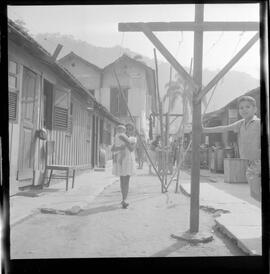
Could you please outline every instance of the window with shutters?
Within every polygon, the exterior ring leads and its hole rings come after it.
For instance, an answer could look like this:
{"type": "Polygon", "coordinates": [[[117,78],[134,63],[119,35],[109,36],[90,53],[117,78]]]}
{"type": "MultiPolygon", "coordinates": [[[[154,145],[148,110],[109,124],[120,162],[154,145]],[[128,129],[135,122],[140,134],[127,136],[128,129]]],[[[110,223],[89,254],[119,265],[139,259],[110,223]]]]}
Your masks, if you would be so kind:
{"type": "Polygon", "coordinates": [[[129,113],[127,113],[126,102],[128,103],[128,88],[123,88],[124,99],[122,95],[122,94],[118,88],[111,88],[110,93],[110,109],[112,114],[119,117],[120,116],[125,116],[129,113]]]}
{"type": "Polygon", "coordinates": [[[54,97],[53,116],[53,125],[54,129],[69,131],[69,121],[70,101],[70,94],[68,91],[60,89],[59,87],[55,87],[54,92],[54,97]]]}
{"type": "Polygon", "coordinates": [[[62,130],[66,131],[68,135],[72,135],[72,129],[73,125],[72,121],[73,113],[73,103],[71,100],[69,91],[54,85],[48,81],[44,79],[43,110],[43,124],[45,128],[50,130],[53,128],[58,130],[62,130]]]}
{"type": "Polygon", "coordinates": [[[43,85],[44,89],[43,98],[44,98],[43,103],[44,101],[43,110],[43,114],[44,120],[43,118],[44,123],[43,123],[45,128],[51,130],[52,128],[52,118],[53,110],[52,112],[53,106],[53,84],[44,79],[44,83],[43,85]]]}
{"type": "Polygon", "coordinates": [[[19,67],[17,63],[13,61],[9,60],[8,65],[8,82],[9,92],[9,96],[8,101],[9,99],[9,119],[16,122],[17,121],[18,111],[18,103],[19,83],[19,67]]]}

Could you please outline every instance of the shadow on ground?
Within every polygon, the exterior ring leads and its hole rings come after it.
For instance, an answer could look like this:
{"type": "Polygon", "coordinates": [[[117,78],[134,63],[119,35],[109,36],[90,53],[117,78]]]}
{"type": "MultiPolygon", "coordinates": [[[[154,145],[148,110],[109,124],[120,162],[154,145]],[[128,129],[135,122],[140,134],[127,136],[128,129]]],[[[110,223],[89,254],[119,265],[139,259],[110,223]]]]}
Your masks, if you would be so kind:
{"type": "Polygon", "coordinates": [[[94,214],[98,214],[99,213],[111,211],[119,209],[121,209],[121,207],[119,203],[116,204],[106,205],[93,208],[85,209],[80,212],[77,216],[86,216],[94,214]]]}
{"type": "Polygon", "coordinates": [[[14,195],[12,196],[16,196],[33,197],[38,197],[42,194],[45,193],[43,194],[47,193],[51,193],[59,191],[61,189],[57,189],[53,188],[55,189],[45,189],[33,190],[29,190],[21,191],[17,193],[14,195]]]}
{"type": "Polygon", "coordinates": [[[190,243],[188,243],[184,241],[177,241],[177,242],[166,248],[156,253],[155,253],[149,257],[165,257],[178,250],[189,244],[190,243]]]}

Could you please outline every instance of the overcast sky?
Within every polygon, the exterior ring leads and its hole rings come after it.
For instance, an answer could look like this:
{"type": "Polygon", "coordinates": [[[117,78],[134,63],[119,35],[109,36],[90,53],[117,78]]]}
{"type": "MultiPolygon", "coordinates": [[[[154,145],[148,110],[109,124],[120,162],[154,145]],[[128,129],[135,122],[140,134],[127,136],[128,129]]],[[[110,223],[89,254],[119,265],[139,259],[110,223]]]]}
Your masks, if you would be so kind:
{"type": "MultiPolygon", "coordinates": [[[[181,4],[175,5],[161,5],[104,5],[96,6],[92,5],[86,6],[8,6],[8,16],[12,19],[22,19],[25,23],[31,34],[44,33],[55,33],[68,34],[72,35],[76,38],[90,43],[93,45],[103,47],[111,47],[119,45],[148,57],[153,58],[153,44],[141,33],[132,32],[130,33],[124,33],[118,32],[118,23],[123,22],[147,22],[194,21],[194,5],[185,5],[181,4]]],[[[206,32],[204,35],[204,55],[203,64],[204,68],[220,70],[245,44],[254,34],[254,32],[206,32]]],[[[255,21],[259,22],[259,4],[207,4],[204,9],[204,21],[255,21]]],[[[156,34],[164,44],[183,66],[189,67],[190,60],[193,54],[193,32],[156,32],[156,34]]],[[[233,70],[243,71],[259,79],[260,58],[259,49],[259,42],[257,42],[233,68],[233,70]]],[[[159,53],[158,58],[164,61],[163,57],[159,53]]]]}

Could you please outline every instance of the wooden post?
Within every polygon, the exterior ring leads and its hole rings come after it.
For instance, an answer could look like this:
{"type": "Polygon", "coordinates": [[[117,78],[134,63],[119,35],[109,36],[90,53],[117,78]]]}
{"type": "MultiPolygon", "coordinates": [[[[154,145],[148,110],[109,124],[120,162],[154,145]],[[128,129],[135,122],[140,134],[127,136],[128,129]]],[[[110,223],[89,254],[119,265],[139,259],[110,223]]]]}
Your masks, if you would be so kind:
{"type": "MultiPolygon", "coordinates": [[[[157,60],[156,51],[154,48],[155,70],[156,68],[156,84],[159,109],[160,124],[160,128],[161,144],[162,149],[164,149],[164,142],[163,125],[163,117],[162,104],[159,91],[158,74],[158,67],[157,60]]],[[[161,191],[163,194],[164,190],[164,172],[161,176],[162,180],[161,191]]],[[[164,167],[163,160],[163,151],[161,154],[161,159],[158,159],[161,161],[162,165],[162,171],[164,167]]]]}
{"type": "Polygon", "coordinates": [[[165,185],[167,185],[168,166],[169,162],[168,146],[169,144],[169,109],[168,112],[166,114],[166,128],[165,145],[166,149],[165,149],[163,153],[164,153],[164,164],[163,168],[164,172],[164,177],[165,185]]]}
{"type": "MultiPolygon", "coordinates": [[[[200,152],[201,130],[201,100],[197,104],[195,100],[198,95],[198,93],[193,92],[193,105],[192,128],[192,157],[191,180],[191,190],[190,213],[190,232],[195,233],[199,231],[199,197],[200,169],[200,152]]],[[[196,30],[194,33],[194,73],[193,77],[200,87],[202,83],[202,68],[203,46],[203,30],[196,30]]],[[[204,4],[195,4],[195,21],[198,25],[203,23],[204,4]]]]}
{"type": "Polygon", "coordinates": [[[63,45],[62,44],[58,44],[54,52],[52,57],[54,61],[55,59],[55,62],[60,52],[63,47],[63,45]]]}
{"type": "Polygon", "coordinates": [[[149,29],[154,32],[159,31],[157,32],[180,31],[195,31],[199,30],[210,31],[258,31],[260,26],[258,22],[252,22],[244,21],[246,22],[232,21],[231,22],[225,21],[218,21],[214,22],[206,21],[199,25],[195,22],[186,22],[180,21],[182,22],[152,22],[120,23],[118,25],[118,30],[122,32],[137,32],[142,31],[142,24],[149,29]]]}

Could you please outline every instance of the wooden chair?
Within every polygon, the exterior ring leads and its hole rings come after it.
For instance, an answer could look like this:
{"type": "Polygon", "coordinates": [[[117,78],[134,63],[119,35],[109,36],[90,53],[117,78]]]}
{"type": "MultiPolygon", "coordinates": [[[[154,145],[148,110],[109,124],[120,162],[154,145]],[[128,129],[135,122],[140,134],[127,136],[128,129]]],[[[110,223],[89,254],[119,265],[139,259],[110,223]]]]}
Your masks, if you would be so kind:
{"type": "Polygon", "coordinates": [[[48,181],[47,186],[49,187],[51,179],[65,179],[66,181],[66,192],[68,189],[68,179],[71,178],[72,178],[72,188],[74,187],[75,175],[76,170],[74,166],[64,165],[59,165],[53,164],[53,157],[54,152],[55,148],[55,141],[47,141],[46,144],[46,150],[45,167],[45,171],[44,175],[43,186],[45,185],[45,179],[48,178],[47,175],[47,171],[50,170],[49,180],[48,181]],[[65,171],[66,174],[64,175],[53,175],[53,172],[54,170],[59,171],[65,171]],[[50,158],[51,156],[51,162],[52,164],[48,164],[50,158]],[[70,174],[70,171],[72,171],[72,175],[68,175],[70,174]]]}

